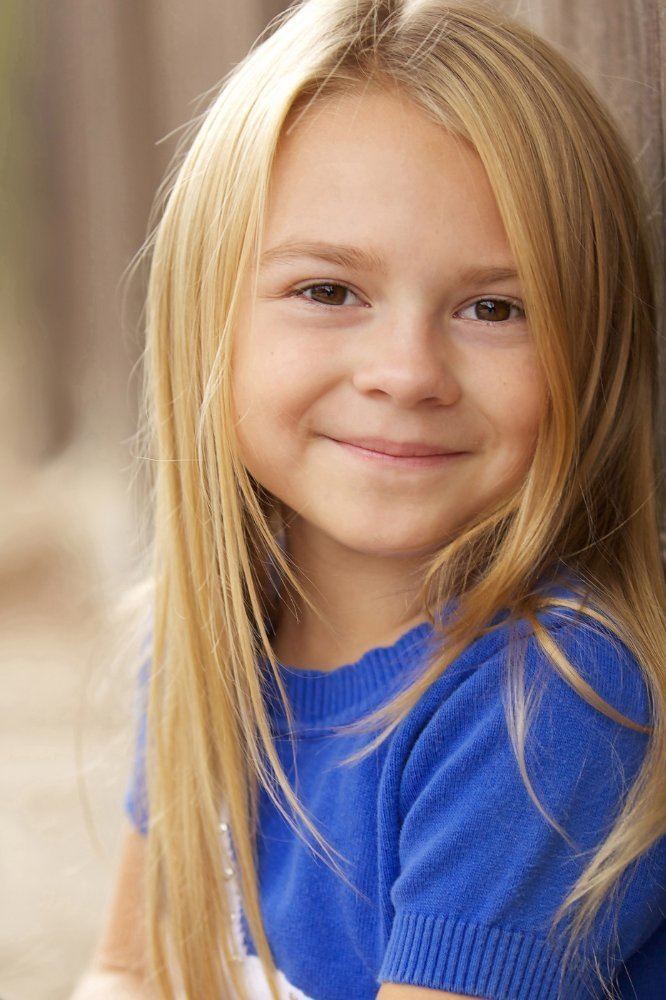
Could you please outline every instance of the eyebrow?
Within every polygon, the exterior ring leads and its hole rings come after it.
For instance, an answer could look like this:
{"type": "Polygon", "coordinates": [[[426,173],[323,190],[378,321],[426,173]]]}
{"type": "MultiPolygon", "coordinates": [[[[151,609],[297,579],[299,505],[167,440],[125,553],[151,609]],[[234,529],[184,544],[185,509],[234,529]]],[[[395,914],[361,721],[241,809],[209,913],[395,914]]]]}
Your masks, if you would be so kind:
{"type": "MultiPolygon", "coordinates": [[[[373,250],[342,244],[312,241],[297,241],[291,240],[279,244],[263,252],[260,259],[260,268],[276,263],[289,263],[304,257],[309,257],[346,267],[361,269],[385,275],[387,271],[386,261],[373,250]]],[[[463,283],[496,282],[518,278],[518,273],[514,266],[506,265],[495,265],[493,266],[474,266],[459,270],[456,276],[463,283]]]]}

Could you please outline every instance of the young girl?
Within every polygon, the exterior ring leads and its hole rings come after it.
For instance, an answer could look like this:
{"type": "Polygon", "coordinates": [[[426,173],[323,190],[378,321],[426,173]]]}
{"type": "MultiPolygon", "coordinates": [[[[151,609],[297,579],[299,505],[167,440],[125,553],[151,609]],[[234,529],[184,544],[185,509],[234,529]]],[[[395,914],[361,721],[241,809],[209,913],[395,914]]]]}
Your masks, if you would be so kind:
{"type": "Polygon", "coordinates": [[[155,473],[154,591],[141,680],[136,766],[127,794],[128,827],[111,912],[91,970],[75,996],[354,1000],[477,997],[502,1000],[666,996],[665,585],[658,530],[656,264],[646,200],[624,143],[592,88],[543,40],[487,5],[440,0],[307,0],[290,8],[227,78],[175,170],[153,239],[147,309],[146,400],[155,473]]]}

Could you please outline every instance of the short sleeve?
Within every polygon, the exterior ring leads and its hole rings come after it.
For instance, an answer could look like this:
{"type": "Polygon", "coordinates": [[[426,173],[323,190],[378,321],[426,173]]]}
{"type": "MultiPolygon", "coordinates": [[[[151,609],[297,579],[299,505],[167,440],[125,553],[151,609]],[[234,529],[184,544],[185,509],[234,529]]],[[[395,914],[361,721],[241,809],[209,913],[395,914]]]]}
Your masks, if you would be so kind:
{"type": "Polygon", "coordinates": [[[151,661],[149,656],[142,660],[138,673],[134,701],[134,725],[135,731],[133,760],[124,798],[124,809],[130,820],[142,835],[146,835],[148,830],[148,802],[146,782],[146,742],[147,720],[147,700],[151,661]]]}
{"type": "MultiPolygon", "coordinates": [[[[543,817],[527,791],[510,740],[501,690],[505,684],[506,649],[467,674],[437,702],[414,743],[402,772],[400,795],[399,867],[390,891],[393,918],[377,981],[401,982],[495,1000],[551,1000],[602,995],[587,991],[587,981],[575,970],[561,982],[562,938],[546,941],[551,919],[612,825],[643,760],[650,737],[606,717],[587,702],[558,675],[531,635],[522,638],[525,657],[524,690],[535,684],[543,693],[531,709],[525,752],[527,772],[538,801],[574,842],[574,848],[543,817]]],[[[619,967],[653,934],[666,912],[666,837],[624,871],[617,910],[598,913],[589,946],[609,982],[619,967]],[[611,916],[617,916],[617,939],[611,916]]],[[[625,646],[604,633],[569,623],[550,632],[584,679],[616,709],[642,725],[650,723],[647,687],[639,666],[625,646]]],[[[567,929],[567,915],[557,929],[567,929]]]]}

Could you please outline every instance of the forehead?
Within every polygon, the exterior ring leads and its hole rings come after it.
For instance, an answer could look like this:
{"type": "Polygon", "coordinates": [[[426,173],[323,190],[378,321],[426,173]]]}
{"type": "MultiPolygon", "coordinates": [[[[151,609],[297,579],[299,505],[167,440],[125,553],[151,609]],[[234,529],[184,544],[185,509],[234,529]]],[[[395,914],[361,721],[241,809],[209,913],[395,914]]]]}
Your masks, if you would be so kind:
{"type": "Polygon", "coordinates": [[[456,154],[462,160],[478,159],[476,152],[468,142],[436,121],[408,95],[393,87],[389,89],[372,85],[365,88],[351,87],[346,92],[326,94],[306,103],[298,100],[286,119],[278,143],[277,158],[284,162],[293,159],[301,159],[306,149],[313,154],[324,149],[330,155],[332,149],[344,150],[355,145],[361,147],[367,155],[370,144],[381,146],[385,153],[391,152],[393,157],[401,152],[406,158],[415,147],[423,153],[426,148],[435,156],[438,151],[450,157],[456,154]]]}
{"type": "Polygon", "coordinates": [[[406,95],[375,89],[325,96],[306,109],[300,118],[293,112],[279,142],[270,183],[264,247],[298,236],[344,243],[386,243],[413,255],[430,254],[440,245],[476,250],[484,248],[488,255],[509,256],[504,228],[496,201],[480,157],[470,144],[434,121],[406,95]]]}

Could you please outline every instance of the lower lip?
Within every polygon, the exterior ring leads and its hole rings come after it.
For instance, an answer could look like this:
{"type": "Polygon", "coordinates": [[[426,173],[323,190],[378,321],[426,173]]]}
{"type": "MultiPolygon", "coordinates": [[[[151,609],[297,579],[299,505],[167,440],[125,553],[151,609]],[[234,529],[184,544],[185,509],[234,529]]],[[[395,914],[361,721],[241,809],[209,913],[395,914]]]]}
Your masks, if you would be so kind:
{"type": "Polygon", "coordinates": [[[414,456],[395,456],[354,445],[347,442],[329,438],[334,443],[354,454],[363,460],[395,468],[412,469],[423,469],[435,467],[441,467],[469,453],[463,452],[438,455],[414,456]]]}

